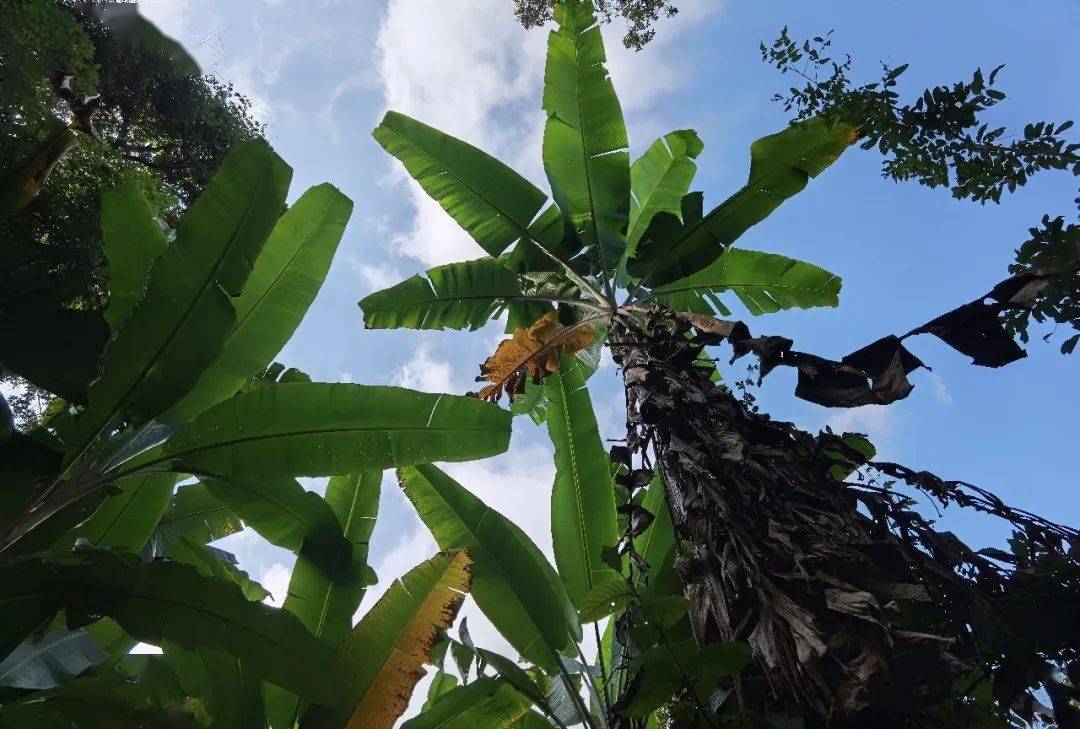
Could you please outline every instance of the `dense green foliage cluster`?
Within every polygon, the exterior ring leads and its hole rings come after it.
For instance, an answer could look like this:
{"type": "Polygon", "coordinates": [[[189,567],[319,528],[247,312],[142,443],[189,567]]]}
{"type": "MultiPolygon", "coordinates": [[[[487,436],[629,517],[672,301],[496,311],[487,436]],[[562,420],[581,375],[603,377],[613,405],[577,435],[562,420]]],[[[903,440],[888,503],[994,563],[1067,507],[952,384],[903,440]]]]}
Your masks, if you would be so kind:
{"type": "MultiPolygon", "coordinates": [[[[117,34],[98,17],[62,0],[13,0],[0,9],[0,168],[19,168],[54,141],[74,115],[73,100],[94,99],[90,128],[72,135],[71,146],[62,150],[64,162],[52,168],[48,184],[18,205],[16,211],[6,211],[12,190],[3,191],[5,213],[0,218],[0,264],[8,274],[0,285],[0,317],[16,318],[41,307],[100,309],[107,298],[98,200],[102,192],[124,181],[136,182],[158,216],[172,224],[207,184],[233,144],[262,136],[262,125],[253,118],[249,102],[228,85],[192,71],[188,64],[177,64],[157,47],[134,42],[129,34],[117,34]],[[69,78],[70,94],[58,87],[58,73],[69,78]]],[[[20,384],[22,394],[13,398],[11,404],[21,422],[38,417],[47,399],[37,387],[20,384]]],[[[0,351],[0,363],[20,355],[7,349],[0,351]]],[[[4,373],[4,381],[17,384],[4,373]]]]}

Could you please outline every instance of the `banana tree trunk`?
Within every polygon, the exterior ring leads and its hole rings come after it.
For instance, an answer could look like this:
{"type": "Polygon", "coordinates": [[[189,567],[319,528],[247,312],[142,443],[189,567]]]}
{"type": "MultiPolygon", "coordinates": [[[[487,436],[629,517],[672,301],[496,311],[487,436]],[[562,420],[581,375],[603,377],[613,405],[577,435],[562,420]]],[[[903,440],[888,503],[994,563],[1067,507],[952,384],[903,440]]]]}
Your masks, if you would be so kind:
{"type": "Polygon", "coordinates": [[[742,641],[753,647],[754,667],[740,674],[735,697],[750,712],[793,711],[809,719],[807,725],[899,727],[946,694],[964,664],[953,652],[953,640],[907,619],[925,604],[948,600],[948,576],[927,580],[928,570],[942,569],[859,511],[855,493],[827,474],[832,462],[821,455],[821,440],[751,410],[726,387],[711,382],[712,367],[694,365],[704,346],[686,323],[668,311],[651,311],[643,328],[625,319],[615,325],[612,348],[625,377],[631,450],[660,466],[677,535],[694,546],[678,560],[685,593],[692,603],[692,623],[699,642],[742,641]]]}

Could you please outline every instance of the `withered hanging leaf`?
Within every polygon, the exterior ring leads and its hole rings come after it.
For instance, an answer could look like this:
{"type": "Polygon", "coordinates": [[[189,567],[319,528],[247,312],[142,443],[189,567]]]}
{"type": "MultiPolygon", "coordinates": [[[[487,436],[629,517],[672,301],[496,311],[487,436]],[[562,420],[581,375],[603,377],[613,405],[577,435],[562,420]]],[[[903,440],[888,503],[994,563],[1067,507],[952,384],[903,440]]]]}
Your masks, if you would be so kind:
{"type": "Polygon", "coordinates": [[[933,334],[957,351],[972,357],[973,364],[989,367],[1000,367],[1027,356],[1002,323],[1001,314],[1014,310],[1030,310],[1039,293],[1048,285],[1049,277],[1043,270],[1031,269],[1014,275],[1000,282],[987,294],[940,316],[902,336],[888,335],[836,361],[792,349],[792,340],[777,336],[752,337],[745,323],[720,320],[703,314],[677,313],[677,317],[696,329],[700,342],[707,345],[728,341],[733,349],[732,362],[749,353],[754,353],[760,360],[759,381],[780,365],[798,369],[797,397],[828,407],[854,407],[871,404],[885,405],[907,397],[915,386],[907,378],[911,372],[926,365],[903,345],[904,339],[926,333],[933,334]]]}
{"type": "Polygon", "coordinates": [[[478,382],[488,381],[492,383],[473,395],[485,400],[498,401],[505,392],[511,398],[523,391],[527,375],[535,382],[539,382],[558,369],[561,352],[574,354],[588,347],[595,339],[595,331],[591,326],[580,324],[565,326],[559,322],[557,313],[553,311],[545,314],[527,329],[518,327],[511,337],[500,342],[494,354],[480,366],[481,376],[477,378],[478,382]]]}
{"type": "Polygon", "coordinates": [[[932,320],[908,334],[931,333],[961,353],[972,357],[973,364],[997,368],[1026,357],[1026,353],[1002,324],[1000,316],[1004,311],[1014,309],[1030,310],[1037,294],[1049,284],[1049,278],[1040,271],[1035,270],[1017,274],[997,284],[986,296],[962,306],[932,320]]]}

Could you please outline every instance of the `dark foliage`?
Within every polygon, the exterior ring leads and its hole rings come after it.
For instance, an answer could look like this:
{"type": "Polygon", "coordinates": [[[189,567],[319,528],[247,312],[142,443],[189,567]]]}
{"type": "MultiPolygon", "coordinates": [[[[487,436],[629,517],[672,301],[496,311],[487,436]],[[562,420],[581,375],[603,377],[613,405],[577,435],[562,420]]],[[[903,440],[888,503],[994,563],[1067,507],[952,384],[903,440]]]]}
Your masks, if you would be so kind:
{"type": "MultiPolygon", "coordinates": [[[[1002,195],[1025,185],[1032,175],[1049,170],[1069,171],[1080,177],[1080,144],[1066,136],[1074,122],[1032,121],[1019,131],[991,125],[985,114],[1007,97],[995,84],[1002,65],[995,68],[986,76],[977,69],[970,80],[926,89],[909,104],[901,103],[897,82],[909,66],[884,66],[879,81],[859,85],[852,78],[853,59],[845,54],[842,59],[832,51],[830,35],[818,36],[800,43],[790,38],[786,26],[771,45],[760,44],[762,58],[783,73],[799,76],[803,83],[773,97],[800,120],[827,114],[858,126],[863,149],[877,149],[883,156],[882,176],[900,181],[912,180],[929,187],[947,187],[957,199],[999,202],[1002,195]]],[[[1049,275],[1049,281],[1028,311],[1012,310],[1004,316],[1009,331],[1027,342],[1029,319],[1070,325],[1080,332],[1080,309],[1076,308],[1080,290],[1080,234],[1074,224],[1065,225],[1064,219],[1045,216],[1040,227],[1031,229],[1032,238],[1021,246],[1011,273],[1036,270],[1049,275]]],[[[1062,353],[1072,353],[1080,337],[1074,334],[1061,345],[1062,353]]]]}
{"type": "Polygon", "coordinates": [[[1033,306],[1053,278],[1036,270],[1025,270],[1002,281],[983,296],[937,317],[901,335],[888,335],[836,361],[792,349],[794,341],[775,335],[753,336],[745,323],[720,320],[702,314],[677,314],[697,329],[701,338],[709,344],[718,344],[726,340],[733,349],[732,363],[751,352],[759,358],[758,383],[778,366],[794,367],[798,372],[797,397],[828,407],[854,407],[871,404],[887,405],[907,397],[914,388],[907,375],[925,365],[903,345],[906,339],[922,334],[932,334],[960,353],[971,357],[974,365],[997,368],[1027,357],[1026,353],[1016,342],[1004,317],[1032,316],[1033,306]]]}
{"type": "Polygon", "coordinates": [[[770,48],[761,43],[762,58],[784,74],[797,74],[805,84],[773,97],[799,119],[807,119],[821,114],[834,115],[859,127],[865,149],[877,148],[884,156],[883,175],[896,180],[914,180],[929,187],[948,186],[955,197],[998,202],[1006,189],[1011,192],[1025,184],[1030,176],[1044,170],[1070,170],[1080,176],[1080,143],[1071,143],[1064,134],[1073,126],[1072,120],[1059,123],[1042,121],[1026,124],[1021,135],[1002,127],[992,128],[984,113],[1007,97],[994,83],[1003,66],[995,67],[988,76],[976,69],[971,80],[924,90],[911,104],[902,104],[895,87],[908,66],[884,67],[880,81],[858,85],[851,79],[852,59],[846,55],[841,62],[831,54],[831,38],[819,36],[800,44],[790,38],[785,27],[770,48]]]}
{"type": "MultiPolygon", "coordinates": [[[[655,35],[654,24],[663,17],[673,17],[678,11],[676,5],[669,0],[596,0],[596,7],[606,22],[611,22],[613,18],[621,18],[629,25],[623,41],[625,47],[640,51],[655,35]]],[[[515,0],[515,14],[526,28],[538,27],[551,20],[554,0],[515,0]]]]}
{"type": "MultiPolygon", "coordinates": [[[[198,195],[235,143],[262,136],[264,129],[252,116],[249,101],[229,86],[211,77],[192,75],[160,49],[138,46],[116,37],[107,27],[64,0],[17,0],[0,11],[0,169],[18,169],[62,122],[79,130],[78,143],[52,171],[38,195],[14,217],[0,221],[0,263],[7,275],[0,287],[0,317],[11,322],[28,309],[52,308],[60,318],[69,309],[96,311],[105,304],[104,263],[100,243],[99,193],[126,179],[136,179],[156,211],[166,221],[175,221],[186,205],[198,195]]],[[[37,388],[11,379],[10,360],[26,353],[12,352],[10,337],[0,353],[0,378],[20,388],[10,404],[20,422],[28,423],[41,414],[47,395],[37,388]]]]}

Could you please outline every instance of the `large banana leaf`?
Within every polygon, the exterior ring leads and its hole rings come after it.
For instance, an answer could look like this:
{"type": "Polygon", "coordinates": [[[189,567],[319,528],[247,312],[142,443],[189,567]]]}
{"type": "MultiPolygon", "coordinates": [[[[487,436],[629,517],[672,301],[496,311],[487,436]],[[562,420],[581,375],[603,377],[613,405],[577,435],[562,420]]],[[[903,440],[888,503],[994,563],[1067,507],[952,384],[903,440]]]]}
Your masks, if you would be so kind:
{"type": "Polygon", "coordinates": [[[549,36],[543,107],[548,114],[543,143],[544,167],[557,204],[583,242],[598,251],[602,272],[612,273],[622,256],[630,203],[630,178],[628,141],[621,109],[612,82],[604,65],[606,59],[601,33],[590,0],[567,0],[554,6],[558,29],[549,36]]]}
{"type": "MultiPolygon", "coordinates": [[[[348,633],[367,586],[371,582],[367,559],[370,539],[378,511],[382,473],[376,470],[356,475],[332,477],[328,483],[325,499],[340,524],[345,540],[343,548],[330,544],[324,539],[306,540],[299,553],[293,570],[283,608],[294,614],[309,631],[329,646],[336,649],[348,633]]],[[[265,690],[267,713],[273,727],[292,727],[303,709],[299,697],[276,686],[267,686],[265,690]]]]}
{"type": "Polygon", "coordinates": [[[170,502],[178,476],[167,473],[156,473],[119,480],[116,485],[121,491],[105,500],[89,519],[75,530],[74,535],[85,539],[93,545],[137,553],[143,548],[156,529],[170,502]]]}
{"type": "Polygon", "coordinates": [[[528,227],[547,199],[544,193],[504,164],[473,146],[399,113],[390,111],[372,134],[384,149],[402,162],[408,172],[489,255],[497,256],[518,239],[528,235],[528,227]]]}
{"type": "MultiPolygon", "coordinates": [[[[691,222],[684,219],[682,226],[664,226],[656,231],[649,230],[637,248],[636,258],[628,264],[628,271],[651,287],[658,287],[694,274],[712,263],[749,228],[763,220],[786,200],[804,189],[810,180],[828,168],[856,139],[855,129],[847,124],[816,118],[790,126],[781,132],[758,139],[751,147],[751,166],[748,184],[708,214],[691,222]]],[[[654,225],[664,216],[652,219],[654,225]]]]}
{"type": "Polygon", "coordinates": [[[261,697],[261,681],[256,669],[224,651],[207,648],[188,650],[174,644],[165,644],[164,649],[164,660],[173,670],[179,679],[185,694],[202,699],[213,720],[212,726],[228,727],[232,729],[264,729],[266,724],[261,697]]]}
{"type": "Polygon", "coordinates": [[[248,379],[268,366],[292,336],[322,286],[354,206],[349,199],[328,183],[307,190],[278,221],[262,249],[241,295],[233,300],[236,313],[236,323],[228,334],[217,359],[202,375],[195,387],[165,415],[164,419],[173,422],[184,422],[237,392],[248,379]]]}
{"type": "Polygon", "coordinates": [[[402,578],[394,583],[346,639],[338,653],[349,679],[334,708],[314,707],[306,713],[302,725],[304,729],[390,729],[405,710],[416,683],[425,674],[421,666],[430,659],[433,645],[439,640],[439,632],[452,624],[470,586],[471,559],[465,550],[441,553],[414,568],[402,578]]]}
{"type": "Polygon", "coordinates": [[[530,708],[531,702],[515,690],[513,686],[501,679],[490,677],[483,677],[471,683],[452,689],[438,698],[429,709],[404,724],[401,729],[506,729],[513,726],[530,708]]]}
{"type": "Polygon", "coordinates": [[[238,476],[225,479],[207,478],[202,481],[212,496],[225,505],[249,527],[253,529],[271,544],[295,552],[309,535],[318,533],[330,544],[342,537],[335,515],[325,501],[316,494],[305,490],[294,478],[247,478],[238,476]]]}
{"type": "Polygon", "coordinates": [[[715,306],[712,302],[715,295],[728,290],[733,291],[753,316],[797,307],[803,309],[820,306],[837,306],[842,281],[839,276],[815,265],[780,255],[733,248],[728,248],[713,264],[688,277],[654,289],[653,294],[658,300],[675,308],[689,309],[702,313],[710,313],[715,306]]]}
{"type": "Polygon", "coordinates": [[[165,544],[184,535],[196,543],[206,544],[242,530],[243,525],[238,517],[226,506],[212,495],[203,483],[181,487],[176,491],[171,503],[159,523],[157,534],[165,544]]]}
{"type": "Polygon", "coordinates": [[[679,216],[681,209],[681,200],[688,191],[697,169],[694,159],[702,152],[704,145],[694,130],[677,130],[654,142],[644,154],[634,162],[631,168],[631,181],[632,193],[626,251],[623,259],[632,258],[637,244],[654,216],[662,211],[679,216]]]}
{"type": "Polygon", "coordinates": [[[118,332],[143,295],[151,265],[168,247],[164,232],[154,218],[153,213],[140,188],[134,181],[127,180],[115,188],[103,192],[101,202],[102,248],[108,264],[109,301],[104,315],[113,333],[118,332]]]}
{"type": "Polygon", "coordinates": [[[126,414],[146,421],[164,412],[192,388],[201,373],[216,357],[236,317],[229,295],[239,294],[252,269],[252,265],[282,209],[292,170],[263,142],[248,142],[235,146],[203,194],[192,206],[182,220],[175,241],[157,260],[150,270],[145,297],[132,311],[121,331],[109,342],[102,359],[102,376],[90,387],[88,408],[76,422],[75,432],[67,435],[73,460],[80,458],[93,439],[126,414]]]}
{"type": "Polygon", "coordinates": [[[338,559],[331,562],[332,568],[329,572],[323,570],[324,558],[316,553],[328,540],[312,540],[302,549],[293,572],[284,608],[296,615],[311,632],[332,647],[336,647],[348,632],[369,580],[367,561],[369,542],[375,523],[378,510],[382,472],[369,471],[361,474],[331,478],[327,488],[326,500],[338,520],[348,546],[344,553],[337,552],[338,559]]]}
{"type": "Polygon", "coordinates": [[[5,563],[0,569],[0,654],[5,655],[35,627],[63,608],[70,628],[107,614],[134,638],[157,646],[169,641],[190,650],[202,647],[225,650],[260,667],[265,678],[318,702],[333,703],[341,682],[330,649],[308,633],[294,616],[248,600],[234,583],[205,577],[188,565],[166,562],[137,563],[103,550],[80,550],[70,553],[41,555],[5,563]]]}
{"type": "Polygon", "coordinates": [[[602,558],[603,550],[615,547],[618,537],[615,499],[608,455],[600,436],[582,369],[575,365],[571,357],[563,353],[559,370],[548,377],[544,385],[548,400],[546,423],[555,451],[556,476],[551,499],[551,527],[556,564],[571,601],[580,610],[584,597],[592,590],[598,577],[611,571],[602,558]]]}
{"type": "Polygon", "coordinates": [[[365,297],[360,303],[364,316],[365,327],[374,329],[406,327],[416,329],[479,329],[500,312],[510,300],[524,297],[521,283],[517,275],[492,257],[450,264],[429,269],[426,273],[427,278],[416,275],[396,285],[365,297]]]}
{"type": "Polygon", "coordinates": [[[0,663],[0,686],[28,689],[49,689],[66,684],[88,668],[106,660],[110,656],[86,630],[80,629],[74,631],[58,628],[38,637],[25,640],[0,663]]]}
{"type": "Polygon", "coordinates": [[[506,451],[510,439],[511,413],[473,398],[415,392],[404,388],[299,382],[262,386],[236,396],[207,411],[181,429],[163,445],[163,460],[172,460],[179,472],[239,475],[248,478],[337,475],[436,461],[458,461],[479,459],[506,451]]]}
{"type": "Polygon", "coordinates": [[[559,652],[568,650],[581,633],[576,613],[557,574],[537,547],[519,527],[489,507],[434,465],[423,465],[397,471],[401,487],[442,549],[468,549],[474,563],[472,595],[492,623],[521,654],[534,663],[550,670],[557,669],[559,652]]]}

